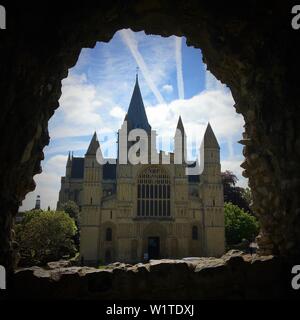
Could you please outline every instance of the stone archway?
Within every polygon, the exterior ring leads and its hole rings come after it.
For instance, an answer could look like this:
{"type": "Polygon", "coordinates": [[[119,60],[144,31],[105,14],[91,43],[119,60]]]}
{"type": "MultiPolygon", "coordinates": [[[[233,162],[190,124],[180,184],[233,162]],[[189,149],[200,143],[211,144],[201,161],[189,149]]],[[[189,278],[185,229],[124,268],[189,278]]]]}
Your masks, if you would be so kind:
{"type": "Polygon", "coordinates": [[[187,2],[183,0],[158,2],[138,1],[106,3],[83,8],[74,6],[70,8],[57,10],[56,5],[44,4],[43,11],[29,4],[7,5],[7,10],[10,14],[7,20],[7,30],[1,33],[0,51],[2,63],[0,77],[1,109],[0,132],[3,140],[0,161],[0,263],[12,271],[15,261],[12,225],[14,217],[22,200],[28,192],[34,189],[33,176],[41,171],[40,162],[43,158],[43,147],[49,143],[48,121],[57,107],[61,91],[61,80],[67,76],[69,70],[76,62],[82,47],[94,47],[96,41],[109,41],[117,30],[124,28],[166,36],[175,35],[187,37],[187,43],[201,49],[208,68],[217,78],[228,85],[234,97],[236,110],[243,115],[246,125],[243,139],[245,160],[243,166],[253,192],[255,211],[259,214],[262,230],[260,243],[263,253],[275,253],[286,256],[299,256],[300,240],[300,172],[299,168],[300,158],[299,106],[296,78],[299,68],[298,52],[294,46],[300,35],[290,27],[290,8],[288,3],[282,4],[254,3],[217,4],[195,1],[187,2]]]}

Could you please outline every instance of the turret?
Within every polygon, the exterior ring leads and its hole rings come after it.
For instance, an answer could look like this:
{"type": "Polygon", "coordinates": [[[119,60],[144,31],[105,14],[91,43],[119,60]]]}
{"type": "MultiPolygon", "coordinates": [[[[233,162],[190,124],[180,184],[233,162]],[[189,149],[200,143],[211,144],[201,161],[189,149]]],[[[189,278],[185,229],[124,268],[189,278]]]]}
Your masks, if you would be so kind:
{"type": "Polygon", "coordinates": [[[100,147],[96,132],[95,132],[92,138],[86,153],[85,155],[84,164],[84,205],[100,205],[102,196],[102,166],[98,162],[96,158],[97,151],[100,147]]]}
{"type": "Polygon", "coordinates": [[[220,162],[220,147],[210,124],[208,123],[201,145],[200,152],[201,159],[200,164],[201,162],[202,175],[206,178],[210,177],[211,178],[214,176],[219,178],[218,181],[213,180],[213,182],[220,182],[221,177],[220,175],[221,171],[220,162]]]}
{"type": "Polygon", "coordinates": [[[102,184],[103,168],[96,158],[97,152],[100,147],[96,132],[95,132],[91,140],[84,159],[84,169],[83,192],[83,198],[82,213],[80,219],[81,228],[80,233],[81,238],[80,245],[80,250],[81,258],[85,261],[92,261],[99,256],[98,248],[99,240],[99,229],[98,225],[101,218],[101,204],[103,192],[102,184]]]}
{"type": "Polygon", "coordinates": [[[186,135],[182,120],[180,115],[178,121],[177,126],[174,138],[174,150],[175,156],[174,158],[175,164],[182,164],[186,162],[187,151],[186,147],[187,147],[186,139],[186,135]]]}
{"type": "Polygon", "coordinates": [[[206,255],[211,256],[219,256],[223,254],[225,249],[224,208],[224,201],[223,188],[221,178],[220,151],[220,147],[210,124],[208,123],[201,146],[201,165],[203,169],[200,179],[200,193],[203,203],[203,213],[204,235],[204,239],[203,239],[206,255]]]}
{"type": "Polygon", "coordinates": [[[72,159],[70,151],[69,150],[68,158],[66,166],[66,178],[70,178],[71,177],[72,163],[72,159]]]}

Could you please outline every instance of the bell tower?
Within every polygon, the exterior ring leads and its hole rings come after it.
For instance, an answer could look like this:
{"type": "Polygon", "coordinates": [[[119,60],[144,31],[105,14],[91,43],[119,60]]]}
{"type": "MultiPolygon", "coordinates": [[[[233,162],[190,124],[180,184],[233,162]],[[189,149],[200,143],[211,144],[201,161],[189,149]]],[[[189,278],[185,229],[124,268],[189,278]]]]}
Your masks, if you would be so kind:
{"type": "Polygon", "coordinates": [[[225,237],[224,214],[224,202],[223,187],[221,177],[220,152],[220,147],[210,124],[208,123],[201,146],[201,160],[203,167],[203,171],[200,178],[200,194],[203,202],[203,206],[204,248],[205,254],[208,256],[221,256],[225,250],[225,237]]]}
{"type": "Polygon", "coordinates": [[[103,191],[102,185],[103,169],[102,165],[97,162],[96,155],[100,146],[100,145],[95,132],[92,138],[84,159],[83,195],[83,201],[81,217],[81,234],[80,253],[85,262],[92,264],[99,260],[99,239],[100,233],[99,231],[101,219],[101,203],[103,191]]]}

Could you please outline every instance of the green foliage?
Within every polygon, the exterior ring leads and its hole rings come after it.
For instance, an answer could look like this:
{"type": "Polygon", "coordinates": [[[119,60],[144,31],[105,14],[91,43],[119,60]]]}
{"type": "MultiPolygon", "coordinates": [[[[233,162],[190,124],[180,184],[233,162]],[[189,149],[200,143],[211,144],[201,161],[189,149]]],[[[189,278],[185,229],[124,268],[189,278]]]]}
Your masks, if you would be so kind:
{"type": "Polygon", "coordinates": [[[77,227],[77,231],[74,237],[74,241],[77,249],[79,250],[80,242],[80,234],[79,229],[80,231],[79,214],[79,208],[75,202],[70,200],[69,200],[63,204],[62,205],[62,210],[68,214],[72,219],[74,219],[76,227],[77,227]]]}
{"type": "Polygon", "coordinates": [[[225,170],[227,171],[221,173],[222,180],[224,193],[224,201],[227,202],[231,202],[231,203],[236,205],[245,211],[249,212],[249,213],[253,214],[252,210],[250,209],[250,205],[252,201],[252,199],[251,192],[249,188],[244,189],[244,188],[236,186],[238,179],[234,173],[228,170],[225,170]]]}
{"type": "Polygon", "coordinates": [[[15,230],[16,234],[16,239],[20,246],[21,260],[21,265],[34,265],[32,264],[42,265],[50,261],[61,259],[65,256],[73,256],[76,251],[74,244],[73,238],[76,232],[76,226],[74,220],[68,216],[65,212],[53,211],[40,211],[29,211],[24,214],[24,218],[21,224],[17,225],[15,230]]]}
{"type": "Polygon", "coordinates": [[[26,211],[23,213],[23,217],[22,224],[24,225],[31,221],[31,219],[39,216],[43,213],[43,210],[39,209],[33,209],[35,210],[26,211]]]}
{"type": "Polygon", "coordinates": [[[62,204],[62,210],[68,214],[69,214],[69,216],[75,220],[76,224],[78,223],[79,217],[79,208],[75,202],[70,200],[62,204]]]}
{"type": "Polygon", "coordinates": [[[257,234],[259,230],[259,226],[258,222],[256,218],[250,214],[244,211],[236,205],[230,203],[225,203],[224,207],[225,215],[225,227],[226,241],[228,245],[240,243],[243,239],[247,239],[248,241],[252,241],[257,234]]]}

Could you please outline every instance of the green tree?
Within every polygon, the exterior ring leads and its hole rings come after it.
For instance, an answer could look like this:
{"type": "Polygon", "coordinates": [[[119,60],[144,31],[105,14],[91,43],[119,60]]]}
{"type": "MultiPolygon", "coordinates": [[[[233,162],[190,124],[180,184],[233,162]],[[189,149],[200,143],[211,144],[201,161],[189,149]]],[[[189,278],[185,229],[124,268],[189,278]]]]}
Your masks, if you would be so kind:
{"type": "Polygon", "coordinates": [[[21,261],[21,265],[34,265],[32,264],[42,265],[50,261],[57,260],[62,258],[67,255],[72,257],[76,252],[73,239],[76,232],[76,226],[74,220],[68,216],[65,212],[53,211],[39,211],[35,212],[31,211],[25,213],[23,222],[16,227],[16,239],[20,247],[21,261]]]}
{"type": "Polygon", "coordinates": [[[61,209],[65,212],[72,218],[73,218],[76,223],[77,224],[78,224],[79,218],[79,208],[75,202],[70,200],[64,203],[63,202],[61,209]]]}
{"type": "Polygon", "coordinates": [[[259,225],[257,219],[252,215],[246,212],[237,206],[229,202],[230,203],[225,203],[224,207],[225,217],[225,227],[226,241],[228,245],[236,244],[240,243],[243,239],[247,239],[248,241],[252,241],[257,235],[259,231],[259,225]]]}
{"type": "Polygon", "coordinates": [[[77,249],[79,249],[80,241],[80,234],[79,213],[79,208],[75,202],[70,200],[66,201],[68,202],[63,203],[61,209],[65,212],[73,219],[74,219],[77,229],[77,231],[75,235],[74,236],[74,241],[77,249]]]}
{"type": "Polygon", "coordinates": [[[225,170],[227,171],[221,173],[222,180],[224,193],[224,201],[226,202],[230,202],[236,205],[245,211],[249,212],[249,213],[253,214],[252,210],[250,208],[251,200],[251,192],[249,188],[244,188],[236,186],[238,179],[234,173],[228,170],[225,170]]]}

